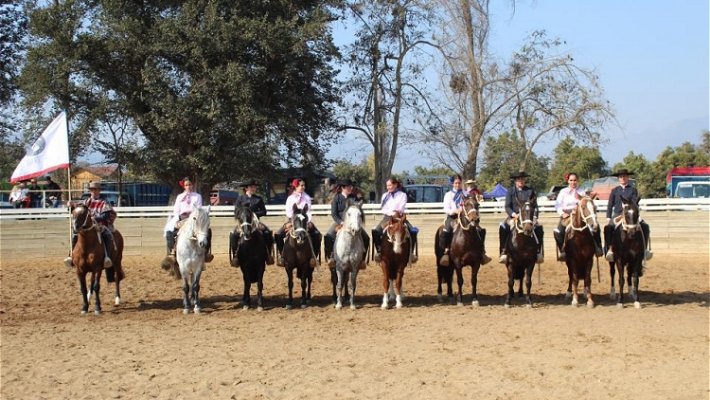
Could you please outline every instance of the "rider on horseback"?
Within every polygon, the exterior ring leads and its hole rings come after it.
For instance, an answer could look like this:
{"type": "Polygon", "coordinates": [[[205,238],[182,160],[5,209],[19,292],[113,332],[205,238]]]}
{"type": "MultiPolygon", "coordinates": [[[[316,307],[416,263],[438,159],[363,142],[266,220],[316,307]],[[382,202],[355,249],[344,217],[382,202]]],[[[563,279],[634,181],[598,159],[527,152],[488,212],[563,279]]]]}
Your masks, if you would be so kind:
{"type": "MultiPolygon", "coordinates": [[[[184,188],[184,192],[178,195],[175,200],[173,212],[165,226],[164,230],[166,239],[168,257],[175,258],[175,247],[177,234],[181,225],[181,221],[187,218],[195,208],[202,208],[202,196],[198,193],[193,191],[195,186],[190,179],[186,177],[179,181],[180,186],[184,188]]],[[[205,262],[210,262],[215,258],[211,253],[211,229],[209,229],[207,238],[208,244],[205,254],[205,262]]]]}
{"type": "MultiPolygon", "coordinates": [[[[505,264],[507,260],[505,247],[510,235],[510,221],[518,216],[515,211],[516,203],[524,203],[537,197],[533,189],[525,185],[525,179],[530,176],[525,171],[521,171],[510,176],[515,182],[513,186],[506,192],[505,209],[508,216],[504,221],[500,223],[499,230],[500,245],[499,249],[500,253],[499,263],[505,264]]],[[[535,205],[533,212],[532,219],[534,226],[534,231],[538,246],[537,262],[541,264],[544,260],[543,251],[543,230],[542,226],[538,224],[538,209],[535,205]]]]}
{"type": "MultiPolygon", "coordinates": [[[[354,187],[350,178],[337,181],[335,190],[338,192],[334,197],[331,203],[331,216],[334,222],[331,225],[324,238],[325,254],[328,264],[331,269],[335,267],[334,248],[335,240],[338,227],[341,227],[343,223],[348,200],[354,201],[358,198],[353,192],[354,187]]],[[[365,254],[367,254],[370,239],[365,230],[361,229],[360,231],[365,249],[365,254]]],[[[362,270],[367,263],[366,259],[363,259],[363,265],[359,266],[362,270]]]]}
{"type": "MultiPolygon", "coordinates": [[[[244,195],[239,196],[235,203],[235,218],[238,209],[241,207],[247,207],[259,218],[266,216],[267,212],[263,199],[259,196],[255,194],[257,190],[258,184],[254,179],[240,185],[244,191],[244,195]]],[[[268,255],[267,262],[268,266],[274,264],[273,251],[273,233],[263,222],[259,221],[258,228],[261,232],[266,246],[268,255]]],[[[230,234],[230,238],[233,249],[237,249],[239,241],[240,233],[235,231],[230,234]]],[[[235,258],[234,262],[237,262],[235,258]]]]}
{"type": "MultiPolygon", "coordinates": [[[[564,261],[566,257],[564,250],[564,241],[565,231],[570,222],[570,216],[577,206],[581,198],[586,196],[586,192],[582,189],[578,187],[578,175],[573,172],[565,175],[565,179],[569,187],[560,190],[557,196],[555,204],[555,208],[560,217],[557,227],[552,231],[559,251],[558,261],[564,261]]],[[[593,233],[595,245],[596,256],[600,258],[603,254],[601,247],[601,239],[599,229],[593,233]]]]}
{"type": "Polygon", "coordinates": [[[311,244],[312,257],[310,263],[312,268],[316,267],[318,263],[315,254],[315,249],[320,250],[321,234],[312,222],[312,199],[305,191],[305,180],[296,178],[291,182],[290,189],[292,192],[286,200],[285,208],[287,221],[284,224],[274,235],[278,252],[280,256],[278,260],[278,265],[283,267],[283,254],[284,242],[287,226],[293,216],[293,206],[296,205],[298,209],[303,210],[304,206],[308,206],[307,214],[308,218],[308,231],[311,244]]]}
{"type": "MultiPolygon", "coordinates": [[[[111,258],[113,243],[113,234],[114,228],[113,223],[117,217],[116,213],[108,202],[101,198],[101,186],[100,182],[90,182],[89,185],[90,196],[82,203],[88,207],[90,215],[97,223],[100,227],[101,233],[101,237],[105,247],[104,268],[110,268],[113,264],[111,258]]],[[[67,267],[72,267],[73,265],[71,254],[63,261],[67,267]]],[[[77,243],[77,232],[73,232],[72,237],[72,250],[77,243]]],[[[74,205],[70,201],[69,206],[74,205]]]]}
{"type": "MultiPolygon", "coordinates": [[[[381,209],[384,215],[382,221],[372,229],[372,238],[376,253],[374,259],[376,262],[380,262],[380,257],[382,238],[384,228],[388,225],[393,215],[397,212],[401,213],[402,215],[406,214],[407,195],[402,189],[402,183],[393,177],[390,177],[386,182],[387,193],[383,194],[381,205],[381,209]]],[[[409,221],[405,219],[405,224],[411,237],[412,241],[410,248],[410,260],[413,264],[417,262],[417,255],[413,252],[417,242],[417,233],[413,228],[409,221]]]]}
{"type": "MultiPolygon", "coordinates": [[[[610,175],[618,177],[619,185],[612,190],[609,197],[606,214],[607,220],[607,224],[604,228],[604,232],[605,244],[607,248],[606,259],[610,262],[614,262],[614,256],[611,243],[614,230],[616,229],[615,220],[622,213],[622,197],[637,204],[639,203],[640,197],[635,187],[629,185],[629,176],[635,174],[625,169],[621,169],[610,175]]],[[[651,252],[649,239],[650,229],[648,224],[642,220],[638,220],[644,236],[646,250],[644,260],[650,260],[654,254],[651,252]]]]}
{"type": "MultiPolygon", "coordinates": [[[[443,201],[446,218],[443,229],[441,231],[440,242],[444,244],[444,253],[440,260],[440,264],[444,266],[448,266],[449,260],[449,252],[453,236],[455,222],[459,215],[463,210],[463,204],[466,197],[470,195],[468,192],[461,189],[462,177],[458,174],[451,177],[452,189],[445,194],[443,201]]],[[[485,240],[486,230],[477,224],[476,227],[480,236],[484,253],[482,255],[481,264],[485,265],[492,260],[485,253],[485,240]]],[[[471,180],[466,182],[475,182],[471,180]]]]}

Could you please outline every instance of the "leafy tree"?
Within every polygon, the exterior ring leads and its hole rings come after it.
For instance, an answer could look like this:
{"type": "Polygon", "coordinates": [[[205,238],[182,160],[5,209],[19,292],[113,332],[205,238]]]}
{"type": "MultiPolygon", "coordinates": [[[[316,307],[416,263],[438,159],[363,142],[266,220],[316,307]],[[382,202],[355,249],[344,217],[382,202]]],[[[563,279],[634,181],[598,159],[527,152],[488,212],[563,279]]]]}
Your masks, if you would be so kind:
{"type": "Polygon", "coordinates": [[[32,18],[38,21],[53,21],[54,29],[44,28],[42,39],[31,49],[38,55],[29,59],[28,71],[49,71],[48,78],[32,87],[38,99],[52,98],[63,104],[79,104],[89,110],[98,110],[97,93],[108,93],[115,107],[132,120],[143,135],[145,143],[137,161],[162,181],[173,185],[182,176],[191,176],[204,194],[215,183],[245,177],[265,176],[280,163],[300,163],[306,167],[323,163],[324,143],[333,127],[333,104],[337,100],[332,62],[337,55],[327,24],[332,18],[328,1],[264,1],[234,2],[226,0],[150,1],[141,2],[69,0],[38,8],[32,18]],[[85,96],[67,96],[53,88],[57,81],[94,88],[85,96]],[[53,55],[70,54],[74,57],[66,62],[38,57],[44,51],[53,55]],[[66,23],[59,23],[66,9],[77,13],[66,23]],[[55,73],[56,64],[66,67],[55,73]]]}
{"type": "MultiPolygon", "coordinates": [[[[511,185],[510,175],[518,171],[522,159],[527,155],[521,139],[516,132],[510,133],[506,132],[495,138],[489,138],[486,142],[483,155],[484,159],[484,165],[478,178],[479,186],[486,188],[492,188],[497,182],[507,186],[511,185]]],[[[548,172],[548,164],[549,160],[545,157],[539,157],[533,153],[525,170],[531,177],[527,179],[526,183],[538,192],[543,192],[547,190],[548,172]]]]}
{"type": "Polygon", "coordinates": [[[665,174],[660,181],[653,162],[650,162],[641,154],[636,155],[632,150],[621,162],[614,165],[613,172],[624,167],[635,174],[632,178],[634,179],[637,189],[641,197],[658,197],[659,191],[665,193],[665,174]]]}
{"type": "Polygon", "coordinates": [[[598,148],[590,146],[577,146],[571,137],[567,137],[562,139],[555,148],[547,184],[550,186],[563,183],[565,174],[571,172],[576,172],[582,181],[597,178],[607,173],[607,166],[598,148]]]}
{"type": "Polygon", "coordinates": [[[336,160],[336,161],[333,167],[333,174],[339,179],[351,179],[364,193],[368,193],[374,190],[373,179],[372,181],[373,173],[372,169],[368,164],[367,159],[362,160],[359,164],[355,164],[350,161],[344,159],[336,160]]]}
{"type": "Polygon", "coordinates": [[[16,80],[25,46],[25,40],[27,20],[21,2],[11,2],[4,0],[0,2],[0,105],[4,109],[12,100],[15,95],[16,89],[16,80]]]}

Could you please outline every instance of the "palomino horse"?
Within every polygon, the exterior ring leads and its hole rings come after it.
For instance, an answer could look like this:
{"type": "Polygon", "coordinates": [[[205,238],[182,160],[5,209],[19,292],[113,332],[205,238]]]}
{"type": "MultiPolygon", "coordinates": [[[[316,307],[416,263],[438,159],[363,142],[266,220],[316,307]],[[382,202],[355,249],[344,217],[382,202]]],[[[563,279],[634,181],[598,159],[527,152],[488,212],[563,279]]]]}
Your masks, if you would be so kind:
{"type": "MultiPolygon", "coordinates": [[[[100,279],[103,268],[103,263],[105,256],[105,247],[101,237],[101,226],[96,223],[90,215],[90,209],[82,204],[72,207],[73,229],[77,236],[77,241],[72,251],[72,260],[77,272],[83,301],[81,314],[87,314],[91,293],[95,293],[95,314],[101,314],[100,291],[100,279]],[[91,291],[87,290],[86,277],[87,273],[91,273],[91,291]]],[[[120,282],[124,277],[121,263],[122,261],[123,239],[120,233],[116,229],[113,233],[112,266],[106,270],[107,278],[109,282],[115,281],[115,305],[120,304],[120,282]]]]}
{"type": "Polygon", "coordinates": [[[191,304],[195,313],[200,313],[201,309],[199,297],[200,281],[201,274],[204,268],[204,258],[208,243],[208,234],[210,226],[209,216],[210,208],[195,208],[184,221],[178,232],[176,247],[176,259],[168,258],[168,262],[163,264],[163,268],[169,270],[174,277],[183,281],[183,313],[188,315],[191,304]]]}
{"type": "Polygon", "coordinates": [[[384,294],[381,308],[385,309],[389,307],[389,300],[388,296],[391,286],[394,286],[394,290],[396,297],[396,308],[402,308],[402,297],[401,293],[402,283],[405,268],[409,262],[411,243],[411,238],[408,232],[407,225],[405,224],[406,216],[396,211],[391,218],[388,225],[384,229],[384,233],[381,248],[381,259],[380,263],[383,273],[383,280],[384,294]]]}
{"type": "Polygon", "coordinates": [[[307,213],[308,209],[307,205],[300,209],[294,204],[292,217],[290,222],[291,226],[284,243],[283,254],[283,262],[287,275],[289,296],[286,308],[291,309],[293,305],[293,287],[294,283],[293,274],[294,268],[301,283],[302,293],[301,304],[301,308],[306,308],[311,298],[311,286],[313,278],[313,269],[309,263],[314,254],[310,238],[308,232],[308,217],[307,213]]]}
{"type": "Polygon", "coordinates": [[[454,301],[452,287],[453,271],[456,270],[458,287],[457,304],[463,305],[462,289],[464,280],[463,271],[463,266],[471,266],[472,270],[471,280],[473,296],[472,305],[479,306],[477,294],[477,275],[480,268],[482,256],[484,252],[482,238],[478,229],[478,220],[479,216],[478,209],[479,205],[475,197],[467,197],[464,201],[462,209],[458,216],[452,237],[449,255],[449,266],[442,266],[439,261],[444,250],[439,243],[440,230],[444,227],[439,228],[435,237],[435,250],[437,262],[438,287],[437,292],[440,302],[442,298],[442,280],[447,283],[447,294],[450,301],[454,301]]]}
{"type": "Polygon", "coordinates": [[[510,306],[514,293],[514,280],[520,280],[518,295],[522,296],[523,291],[522,286],[524,277],[526,289],[525,301],[527,307],[532,307],[532,303],[530,295],[532,283],[532,276],[537,258],[537,249],[538,247],[534,232],[533,212],[536,200],[534,197],[522,204],[518,201],[518,215],[510,221],[511,227],[511,233],[506,245],[506,251],[508,255],[506,264],[508,279],[508,291],[505,303],[506,308],[510,306]]]}
{"type": "Polygon", "coordinates": [[[364,223],[364,214],[361,207],[362,202],[356,202],[352,203],[348,201],[342,227],[337,233],[334,248],[336,266],[335,268],[337,276],[337,299],[335,309],[341,309],[344,295],[344,283],[349,277],[350,308],[355,310],[355,294],[357,283],[357,277],[359,269],[366,255],[361,230],[364,223]]]}
{"type": "Polygon", "coordinates": [[[584,280],[584,292],[587,299],[587,307],[594,307],[591,289],[591,274],[595,252],[594,232],[598,230],[599,226],[596,215],[596,207],[592,198],[584,196],[579,202],[576,209],[570,214],[570,222],[566,229],[563,248],[566,255],[565,261],[568,268],[569,282],[566,298],[572,297],[572,306],[578,306],[578,285],[580,278],[584,280]]]}
{"type": "Polygon", "coordinates": [[[623,309],[624,269],[628,269],[626,281],[629,286],[629,293],[633,299],[635,308],[641,307],[638,294],[639,282],[639,277],[643,276],[643,263],[645,252],[645,240],[640,223],[639,209],[636,203],[622,197],[622,214],[618,218],[617,226],[612,235],[612,244],[614,251],[614,262],[610,262],[611,282],[611,296],[613,300],[615,294],[614,281],[615,264],[619,275],[619,291],[616,297],[618,307],[623,309]]]}
{"type": "Polygon", "coordinates": [[[230,244],[230,257],[236,261],[242,271],[244,286],[242,301],[243,308],[248,309],[251,305],[250,290],[252,282],[257,284],[257,308],[259,311],[263,310],[263,277],[266,265],[266,261],[268,257],[267,248],[261,232],[258,228],[258,219],[251,209],[247,207],[238,207],[235,211],[235,218],[237,222],[234,232],[239,233],[239,241],[236,248],[231,248],[231,241],[230,244]]]}

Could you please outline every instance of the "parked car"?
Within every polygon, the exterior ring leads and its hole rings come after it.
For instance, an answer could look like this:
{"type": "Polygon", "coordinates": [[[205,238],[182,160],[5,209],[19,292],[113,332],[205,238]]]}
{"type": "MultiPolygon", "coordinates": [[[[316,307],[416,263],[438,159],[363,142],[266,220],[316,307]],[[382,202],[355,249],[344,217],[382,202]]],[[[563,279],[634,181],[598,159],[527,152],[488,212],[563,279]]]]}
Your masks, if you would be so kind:
{"type": "Polygon", "coordinates": [[[283,193],[278,193],[275,195],[267,199],[266,202],[267,205],[275,205],[286,204],[286,202],[288,195],[286,192],[281,192],[283,193]]]}
{"type": "Polygon", "coordinates": [[[552,200],[552,201],[556,200],[557,194],[558,196],[559,191],[568,186],[566,185],[553,185],[550,189],[545,196],[548,200],[552,200]]]}
{"type": "Polygon", "coordinates": [[[408,197],[408,202],[414,203],[421,202],[427,203],[432,202],[442,202],[445,194],[450,190],[450,186],[446,185],[424,184],[405,185],[404,189],[408,197]]]}

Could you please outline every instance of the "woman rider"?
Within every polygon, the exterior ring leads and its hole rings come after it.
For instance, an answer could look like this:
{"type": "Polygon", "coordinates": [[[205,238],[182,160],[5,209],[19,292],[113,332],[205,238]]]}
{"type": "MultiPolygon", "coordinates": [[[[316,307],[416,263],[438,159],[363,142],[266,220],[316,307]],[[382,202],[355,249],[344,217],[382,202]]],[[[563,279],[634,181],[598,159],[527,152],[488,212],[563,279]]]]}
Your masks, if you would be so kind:
{"type": "MultiPolygon", "coordinates": [[[[382,238],[384,228],[388,225],[395,212],[399,212],[402,215],[406,215],[407,195],[402,189],[402,183],[393,177],[390,177],[386,182],[387,192],[383,194],[381,205],[381,209],[384,215],[380,223],[372,229],[372,237],[376,252],[374,259],[376,262],[380,262],[380,257],[382,238]]],[[[410,248],[410,261],[416,264],[418,256],[413,252],[417,242],[417,236],[409,221],[405,220],[405,224],[412,238],[412,242],[410,248]]]]}
{"type": "MultiPolygon", "coordinates": [[[[194,209],[202,207],[202,196],[198,193],[194,191],[194,184],[187,176],[178,182],[184,191],[177,196],[175,201],[173,211],[164,228],[165,233],[168,257],[175,257],[175,252],[176,236],[181,225],[181,221],[187,218],[191,214],[194,209]]],[[[205,254],[205,262],[211,262],[214,257],[211,253],[211,239],[212,233],[210,228],[207,239],[208,245],[205,254]]]]}
{"type": "Polygon", "coordinates": [[[284,224],[274,235],[279,255],[278,265],[283,267],[283,257],[282,257],[287,224],[290,222],[293,215],[293,206],[296,205],[298,209],[303,210],[304,206],[308,206],[307,216],[308,218],[308,231],[311,244],[312,257],[310,261],[311,268],[315,268],[318,264],[316,260],[316,248],[320,253],[321,234],[312,222],[312,199],[305,191],[305,180],[298,178],[292,181],[290,187],[291,194],[287,198],[285,206],[286,220],[284,224]]]}

